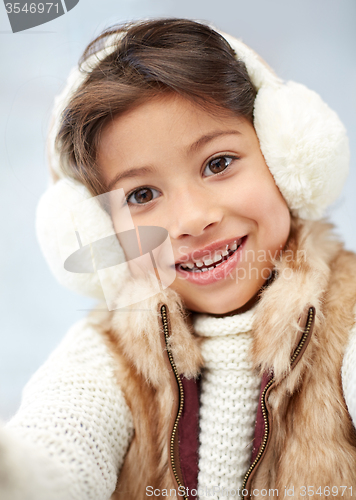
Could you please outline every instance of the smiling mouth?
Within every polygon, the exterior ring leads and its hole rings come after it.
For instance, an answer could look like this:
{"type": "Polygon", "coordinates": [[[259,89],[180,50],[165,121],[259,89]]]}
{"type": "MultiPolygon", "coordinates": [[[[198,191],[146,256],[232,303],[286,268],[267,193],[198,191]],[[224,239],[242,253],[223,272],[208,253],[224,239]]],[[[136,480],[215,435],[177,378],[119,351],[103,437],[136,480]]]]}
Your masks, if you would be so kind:
{"type": "Polygon", "coordinates": [[[202,273],[207,272],[222,265],[224,263],[236,252],[246,239],[246,235],[244,237],[234,241],[231,244],[227,245],[225,249],[217,251],[212,257],[203,257],[201,260],[188,262],[183,264],[178,264],[178,269],[185,272],[196,273],[202,273]]]}

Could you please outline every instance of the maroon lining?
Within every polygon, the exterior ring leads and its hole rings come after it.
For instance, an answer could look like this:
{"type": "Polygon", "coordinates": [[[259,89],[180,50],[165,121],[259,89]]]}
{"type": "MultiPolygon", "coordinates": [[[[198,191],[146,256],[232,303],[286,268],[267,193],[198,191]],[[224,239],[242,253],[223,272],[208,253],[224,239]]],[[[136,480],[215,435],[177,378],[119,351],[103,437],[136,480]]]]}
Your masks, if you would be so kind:
{"type": "Polygon", "coordinates": [[[188,497],[191,499],[197,499],[196,495],[190,495],[191,490],[197,490],[198,467],[199,427],[199,409],[200,387],[200,378],[196,379],[190,379],[180,376],[183,385],[184,395],[184,403],[182,415],[179,421],[178,427],[180,464],[185,487],[189,489],[188,497]]]}
{"type": "MultiPolygon", "coordinates": [[[[185,487],[189,489],[188,497],[193,500],[197,499],[196,495],[191,495],[191,490],[197,490],[198,466],[199,428],[199,410],[200,388],[200,380],[190,379],[180,376],[183,385],[184,395],[184,403],[182,415],[179,421],[178,427],[179,441],[179,453],[181,470],[185,487]]],[[[262,375],[258,409],[257,411],[254,438],[251,460],[251,465],[256,458],[264,437],[265,427],[262,411],[261,398],[264,390],[266,386],[273,377],[273,374],[267,372],[262,375]]]]}
{"type": "Polygon", "coordinates": [[[273,377],[273,374],[265,372],[262,377],[260,390],[259,403],[257,411],[255,429],[253,445],[251,460],[251,464],[253,463],[257,456],[259,450],[261,446],[264,435],[265,430],[265,426],[263,417],[262,410],[261,400],[262,394],[266,386],[273,377]]]}

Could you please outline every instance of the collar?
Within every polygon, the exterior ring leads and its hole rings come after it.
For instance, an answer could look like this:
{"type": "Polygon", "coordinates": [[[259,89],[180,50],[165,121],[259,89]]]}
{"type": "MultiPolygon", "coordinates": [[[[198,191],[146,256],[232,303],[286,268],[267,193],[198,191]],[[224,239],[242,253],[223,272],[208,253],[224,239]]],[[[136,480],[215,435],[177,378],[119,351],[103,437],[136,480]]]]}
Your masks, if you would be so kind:
{"type": "Polygon", "coordinates": [[[195,333],[201,337],[219,337],[229,335],[235,335],[239,333],[252,331],[254,317],[257,307],[256,303],[252,308],[242,313],[231,316],[217,317],[205,314],[193,314],[193,325],[195,333]]]}

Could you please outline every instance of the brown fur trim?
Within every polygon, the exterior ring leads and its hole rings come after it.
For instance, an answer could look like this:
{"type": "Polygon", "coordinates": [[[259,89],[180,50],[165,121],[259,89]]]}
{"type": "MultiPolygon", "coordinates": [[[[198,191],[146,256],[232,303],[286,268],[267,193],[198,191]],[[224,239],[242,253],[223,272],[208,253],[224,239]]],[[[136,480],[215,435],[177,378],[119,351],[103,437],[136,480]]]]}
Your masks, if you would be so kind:
{"type": "MultiPolygon", "coordinates": [[[[265,325],[261,324],[261,309],[258,310],[259,320],[256,324],[256,335],[254,345],[255,362],[267,365],[279,376],[286,371],[285,359],[295,340],[295,326],[302,307],[306,302],[316,306],[317,319],[309,345],[296,369],[271,392],[269,400],[273,418],[273,429],[269,449],[252,482],[252,488],[277,488],[280,496],[284,495],[284,489],[294,487],[294,498],[306,498],[303,487],[313,487],[315,493],[321,485],[319,498],[326,498],[328,490],[323,487],[338,486],[341,499],[341,485],[352,486],[356,485],[356,434],[344,401],[341,379],[341,365],[350,330],[354,323],[354,312],[356,301],[356,255],[342,249],[340,244],[328,239],[328,226],[320,223],[309,223],[297,229],[298,233],[295,241],[303,248],[309,247],[308,264],[293,262],[293,269],[297,276],[293,275],[290,293],[283,305],[285,316],[279,320],[285,322],[281,331],[277,328],[270,330],[269,342],[279,339],[278,351],[275,355],[267,348],[262,337],[274,323],[277,311],[276,288],[265,293],[263,303],[265,325]],[[309,225],[311,231],[310,236],[304,234],[309,225]]],[[[352,498],[349,487],[344,493],[343,498],[352,498]]]]}
{"type": "Polygon", "coordinates": [[[186,314],[179,297],[174,291],[168,289],[142,302],[135,303],[135,290],[151,289],[152,282],[148,279],[144,281],[132,280],[128,282],[122,293],[131,298],[133,305],[128,307],[125,312],[119,310],[114,312],[111,320],[112,330],[121,346],[122,352],[132,363],[138,372],[154,386],[158,388],[165,382],[166,378],[165,362],[161,345],[159,320],[157,307],[159,303],[165,303],[169,309],[172,328],[172,334],[170,338],[170,346],[179,373],[184,374],[187,378],[196,377],[199,373],[203,363],[199,347],[200,341],[188,327],[186,320],[186,314]]]}
{"type": "MultiPolygon", "coordinates": [[[[301,331],[299,320],[308,306],[314,306],[316,310],[316,327],[324,322],[322,305],[330,274],[329,264],[342,247],[340,243],[334,240],[331,231],[332,225],[327,223],[304,221],[295,218],[288,245],[280,261],[275,262],[277,277],[270,287],[266,288],[262,295],[256,312],[254,324],[254,338],[252,348],[252,353],[255,367],[259,368],[261,374],[273,368],[274,376],[277,381],[284,377],[290,370],[290,358],[298,342],[301,331]]],[[[308,356],[303,356],[303,360],[293,372],[289,378],[289,384],[293,380],[294,384],[300,373],[308,362],[308,356]]]]}
{"type": "MultiPolygon", "coordinates": [[[[155,488],[175,488],[175,484],[172,480],[168,464],[168,452],[167,443],[169,436],[168,423],[172,405],[172,393],[168,375],[165,383],[158,391],[130,366],[126,360],[121,359],[121,369],[117,372],[120,382],[124,384],[126,398],[133,417],[135,433],[126,456],[124,464],[120,473],[115,493],[112,497],[113,500],[135,499],[140,500],[146,499],[146,487],[151,486],[155,488]]],[[[118,361],[121,356],[115,351],[118,361]]]]}

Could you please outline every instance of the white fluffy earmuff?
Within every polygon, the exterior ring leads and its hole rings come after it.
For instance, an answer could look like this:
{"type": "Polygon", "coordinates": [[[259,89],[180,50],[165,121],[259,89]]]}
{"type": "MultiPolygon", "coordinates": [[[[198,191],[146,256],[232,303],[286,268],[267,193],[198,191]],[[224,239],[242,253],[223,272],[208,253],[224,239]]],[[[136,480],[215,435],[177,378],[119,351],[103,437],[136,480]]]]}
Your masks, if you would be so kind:
{"type": "Polygon", "coordinates": [[[244,61],[252,82],[258,90],[254,106],[254,125],[266,163],[276,183],[293,214],[304,219],[317,220],[323,216],[326,208],[336,201],[341,192],[349,171],[349,148],[346,130],[336,113],[324,102],[318,94],[301,84],[290,81],[286,83],[282,82],[255,53],[240,41],[228,35],[223,34],[239,58],[244,61]]]}
{"type": "MultiPolygon", "coordinates": [[[[254,125],[265,160],[276,183],[293,214],[305,219],[315,220],[322,217],[326,208],[334,202],[340,194],[348,173],[349,157],[348,139],[345,128],[334,111],[325,104],[318,94],[295,82],[284,83],[273,72],[251,49],[234,37],[221,33],[235,51],[237,58],[242,60],[257,91],[254,108],[254,125]]],[[[64,90],[55,100],[48,146],[51,165],[60,180],[50,187],[40,200],[37,213],[37,234],[42,249],[51,269],[60,283],[78,292],[94,297],[103,298],[103,292],[98,273],[72,273],[64,269],[64,260],[79,248],[78,238],[81,234],[80,222],[73,223],[75,217],[71,217],[72,224],[70,230],[55,222],[63,215],[91,196],[88,190],[81,184],[64,176],[54,144],[60,125],[61,114],[75,91],[83,81],[85,74],[75,67],[71,72],[64,90]]],[[[91,226],[98,229],[92,232],[91,238],[98,238],[115,232],[107,213],[103,210],[88,214],[91,226]]],[[[86,68],[91,68],[115,49],[119,38],[115,36],[107,39],[105,49],[91,56],[86,63],[86,68]]],[[[115,286],[119,289],[126,279],[127,272],[111,270],[115,286]]]]}

